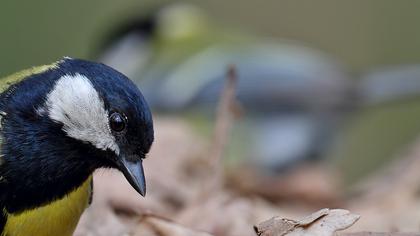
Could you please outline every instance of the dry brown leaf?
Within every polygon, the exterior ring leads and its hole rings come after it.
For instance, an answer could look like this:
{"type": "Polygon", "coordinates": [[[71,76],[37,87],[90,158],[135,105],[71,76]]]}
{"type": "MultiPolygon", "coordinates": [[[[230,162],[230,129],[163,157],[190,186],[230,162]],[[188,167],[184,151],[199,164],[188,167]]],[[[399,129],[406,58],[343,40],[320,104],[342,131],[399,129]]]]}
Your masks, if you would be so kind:
{"type": "Polygon", "coordinates": [[[322,217],[323,217],[329,214],[330,212],[330,210],[326,208],[325,208],[316,212],[311,214],[311,215],[305,217],[297,222],[299,226],[307,226],[313,223],[322,217]]]}
{"type": "Polygon", "coordinates": [[[346,210],[340,209],[335,209],[331,210],[327,209],[322,209],[298,221],[276,217],[261,223],[257,226],[255,228],[256,233],[260,236],[281,236],[285,235],[290,236],[300,236],[304,235],[319,236],[332,236],[337,231],[346,229],[355,223],[360,217],[359,215],[353,214],[346,210]]]}
{"type": "Polygon", "coordinates": [[[289,220],[278,217],[274,217],[270,219],[261,223],[257,226],[254,227],[255,230],[258,236],[279,236],[284,235],[291,231],[296,227],[297,223],[294,221],[289,220]]]}

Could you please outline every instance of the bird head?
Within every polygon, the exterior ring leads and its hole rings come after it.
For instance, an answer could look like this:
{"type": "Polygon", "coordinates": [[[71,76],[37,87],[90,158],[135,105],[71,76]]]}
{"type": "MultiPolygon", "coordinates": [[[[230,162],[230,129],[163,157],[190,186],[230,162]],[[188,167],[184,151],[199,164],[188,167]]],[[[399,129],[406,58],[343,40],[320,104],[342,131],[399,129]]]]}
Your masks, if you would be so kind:
{"type": "Polygon", "coordinates": [[[105,65],[76,59],[66,58],[42,73],[31,75],[19,83],[12,86],[2,94],[2,102],[0,108],[4,116],[2,120],[3,140],[2,146],[3,162],[0,166],[5,166],[5,178],[13,178],[17,175],[26,182],[31,181],[31,185],[37,185],[37,181],[33,180],[34,176],[54,182],[61,182],[57,188],[63,188],[63,193],[68,179],[75,181],[83,176],[89,175],[94,170],[101,167],[111,167],[120,170],[135,190],[144,196],[146,188],[142,162],[149,150],[154,139],[152,117],[148,106],[139,89],[124,75],[105,65]]]}

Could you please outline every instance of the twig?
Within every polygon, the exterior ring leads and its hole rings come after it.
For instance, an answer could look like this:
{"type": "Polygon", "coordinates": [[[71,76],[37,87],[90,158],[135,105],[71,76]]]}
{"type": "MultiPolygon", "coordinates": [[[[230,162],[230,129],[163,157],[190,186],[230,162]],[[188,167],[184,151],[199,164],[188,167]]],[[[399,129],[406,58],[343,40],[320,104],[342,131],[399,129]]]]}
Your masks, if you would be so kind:
{"type": "Polygon", "coordinates": [[[226,79],[225,85],[221,95],[217,109],[217,112],[212,144],[210,160],[213,167],[217,169],[221,168],[221,162],[230,134],[230,132],[234,115],[233,111],[236,104],[235,95],[236,86],[237,80],[237,74],[236,69],[234,65],[230,65],[227,70],[226,79]]]}
{"type": "Polygon", "coordinates": [[[212,142],[210,147],[208,159],[204,161],[208,165],[207,169],[208,171],[207,182],[203,184],[203,188],[194,201],[189,205],[193,208],[196,204],[200,204],[215,192],[223,186],[223,181],[224,177],[222,159],[227,145],[229,141],[230,133],[235,115],[236,97],[236,92],[237,75],[235,65],[229,65],[227,71],[225,84],[217,108],[215,125],[212,142]]]}

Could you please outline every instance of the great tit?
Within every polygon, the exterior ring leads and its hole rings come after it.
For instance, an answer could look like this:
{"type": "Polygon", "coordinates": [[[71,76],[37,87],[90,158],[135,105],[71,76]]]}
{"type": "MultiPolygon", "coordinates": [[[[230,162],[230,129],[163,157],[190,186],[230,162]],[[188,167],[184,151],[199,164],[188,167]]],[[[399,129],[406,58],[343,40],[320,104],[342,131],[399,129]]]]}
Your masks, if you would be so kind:
{"type": "Polygon", "coordinates": [[[121,171],[135,190],[144,196],[146,189],[142,162],[149,150],[154,139],[153,125],[151,112],[139,89],[124,75],[106,65],[78,59],[65,58],[50,65],[35,67],[5,78],[0,83],[1,152],[0,161],[0,230],[2,236],[49,235],[72,235],[80,216],[89,204],[92,196],[92,174],[95,169],[104,167],[115,168],[121,171]]]}

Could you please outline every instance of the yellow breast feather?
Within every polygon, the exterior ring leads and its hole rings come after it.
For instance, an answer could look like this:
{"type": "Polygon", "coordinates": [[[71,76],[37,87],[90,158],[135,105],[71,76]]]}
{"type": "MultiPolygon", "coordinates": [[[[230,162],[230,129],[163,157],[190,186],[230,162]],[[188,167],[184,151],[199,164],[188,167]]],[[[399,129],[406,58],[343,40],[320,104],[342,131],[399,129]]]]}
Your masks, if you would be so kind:
{"type": "Polygon", "coordinates": [[[88,205],[91,194],[91,185],[92,177],[89,177],[82,185],[62,198],[41,207],[21,212],[17,214],[10,214],[6,212],[7,218],[3,233],[2,235],[13,236],[26,236],[30,235],[43,236],[71,236],[76,227],[80,217],[83,212],[88,205]]]}

